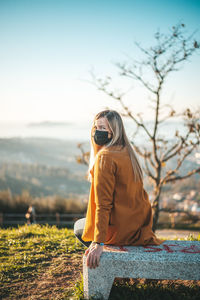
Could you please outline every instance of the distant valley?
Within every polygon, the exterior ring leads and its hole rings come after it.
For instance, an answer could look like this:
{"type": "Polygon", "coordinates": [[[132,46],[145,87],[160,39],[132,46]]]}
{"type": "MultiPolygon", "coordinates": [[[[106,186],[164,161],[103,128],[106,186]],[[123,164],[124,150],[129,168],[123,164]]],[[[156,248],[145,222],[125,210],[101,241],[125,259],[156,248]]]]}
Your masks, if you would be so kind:
{"type": "MultiPolygon", "coordinates": [[[[43,196],[57,194],[66,197],[73,195],[88,194],[90,184],[86,179],[87,166],[78,164],[75,157],[81,153],[77,146],[77,142],[72,141],[68,141],[50,138],[19,138],[0,138],[0,191],[8,188],[14,193],[20,194],[23,189],[27,189],[32,196],[43,196]]],[[[84,145],[87,152],[89,149],[89,143],[84,145]]]]}

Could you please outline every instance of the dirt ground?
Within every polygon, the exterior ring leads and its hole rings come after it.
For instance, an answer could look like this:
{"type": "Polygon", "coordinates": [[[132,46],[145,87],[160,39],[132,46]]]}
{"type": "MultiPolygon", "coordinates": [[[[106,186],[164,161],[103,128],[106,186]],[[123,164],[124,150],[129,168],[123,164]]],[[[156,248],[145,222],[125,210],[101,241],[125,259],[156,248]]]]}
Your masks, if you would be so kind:
{"type": "Polygon", "coordinates": [[[52,299],[57,300],[64,299],[68,299],[68,297],[63,297],[63,293],[68,289],[72,288],[77,280],[81,278],[80,273],[82,273],[82,258],[81,254],[72,256],[67,254],[57,257],[53,258],[50,262],[48,267],[44,269],[42,274],[41,274],[35,278],[28,279],[24,281],[10,284],[11,290],[16,291],[15,295],[9,295],[2,298],[6,300],[8,299],[37,300],[41,299],[46,300],[52,299]]]}

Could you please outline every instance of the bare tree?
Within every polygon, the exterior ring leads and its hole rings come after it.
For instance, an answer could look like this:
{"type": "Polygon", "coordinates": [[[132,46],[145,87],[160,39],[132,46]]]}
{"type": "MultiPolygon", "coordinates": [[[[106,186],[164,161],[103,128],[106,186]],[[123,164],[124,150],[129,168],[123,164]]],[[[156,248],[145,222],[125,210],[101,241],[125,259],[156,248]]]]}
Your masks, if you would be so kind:
{"type": "Polygon", "coordinates": [[[77,155],[76,157],[76,161],[81,164],[88,165],[89,165],[89,162],[90,152],[87,151],[86,153],[83,147],[83,143],[78,143],[77,146],[80,150],[81,151],[81,155],[77,155]]]}
{"type": "Polygon", "coordinates": [[[194,31],[191,35],[186,36],[184,23],[172,27],[168,34],[163,34],[158,31],[154,34],[155,41],[155,45],[147,49],[142,47],[137,43],[136,45],[144,55],[144,59],[140,61],[132,60],[129,62],[115,63],[119,70],[119,75],[128,78],[138,81],[150,94],[150,100],[153,104],[154,115],[153,126],[153,130],[148,127],[140,114],[135,115],[124,103],[124,97],[127,92],[123,93],[114,90],[110,87],[112,80],[110,76],[106,76],[105,79],[98,78],[91,72],[92,79],[91,83],[95,85],[97,89],[102,91],[120,103],[122,110],[121,114],[126,117],[130,118],[136,125],[136,129],[133,135],[134,138],[138,133],[139,129],[143,130],[150,144],[147,150],[147,146],[138,147],[133,140],[131,142],[136,152],[144,161],[144,171],[154,185],[152,206],[153,212],[153,231],[156,230],[159,214],[159,203],[162,187],[167,183],[174,183],[175,181],[182,180],[191,176],[196,173],[200,173],[200,167],[195,168],[185,174],[180,173],[180,168],[188,156],[197,148],[200,143],[200,109],[193,111],[188,108],[181,112],[176,112],[170,104],[161,105],[163,87],[170,73],[179,70],[183,63],[187,61],[199,48],[199,44],[194,38],[194,31]],[[159,137],[158,132],[160,124],[176,117],[180,117],[186,127],[184,135],[181,135],[178,130],[175,130],[174,137],[171,142],[163,137],[159,137]],[[168,168],[168,164],[171,159],[177,157],[175,168],[168,168]],[[167,106],[168,113],[163,116],[161,109],[167,106]]]}

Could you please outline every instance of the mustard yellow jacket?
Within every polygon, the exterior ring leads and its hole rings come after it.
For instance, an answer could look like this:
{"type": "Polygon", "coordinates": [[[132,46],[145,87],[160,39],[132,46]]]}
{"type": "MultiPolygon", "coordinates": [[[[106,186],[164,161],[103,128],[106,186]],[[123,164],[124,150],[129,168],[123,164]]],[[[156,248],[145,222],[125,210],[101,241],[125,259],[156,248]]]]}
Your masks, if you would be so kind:
{"type": "Polygon", "coordinates": [[[152,230],[152,210],[148,195],[143,187],[143,183],[137,182],[134,181],[132,166],[130,157],[126,146],[121,151],[120,146],[111,146],[111,147],[103,149],[97,153],[96,159],[93,167],[91,171],[92,179],[90,190],[89,200],[87,209],[85,226],[83,231],[82,238],[85,241],[89,241],[102,242],[106,244],[121,245],[145,245],[149,244],[156,245],[160,245],[164,240],[158,239],[152,230]]]}

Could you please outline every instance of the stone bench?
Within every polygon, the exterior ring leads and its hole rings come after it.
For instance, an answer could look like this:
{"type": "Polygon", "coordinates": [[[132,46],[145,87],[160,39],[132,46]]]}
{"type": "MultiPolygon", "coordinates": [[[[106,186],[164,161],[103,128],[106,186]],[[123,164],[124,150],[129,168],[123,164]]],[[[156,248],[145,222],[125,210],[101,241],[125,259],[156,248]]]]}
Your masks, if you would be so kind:
{"type": "Polygon", "coordinates": [[[88,268],[86,262],[87,256],[83,254],[83,269],[84,291],[84,298],[88,299],[91,295],[95,298],[108,299],[115,277],[122,278],[135,278],[158,279],[169,279],[196,280],[200,280],[200,241],[188,241],[166,240],[161,245],[135,246],[113,246],[105,245],[102,254],[101,254],[99,266],[94,269],[88,268]]]}

